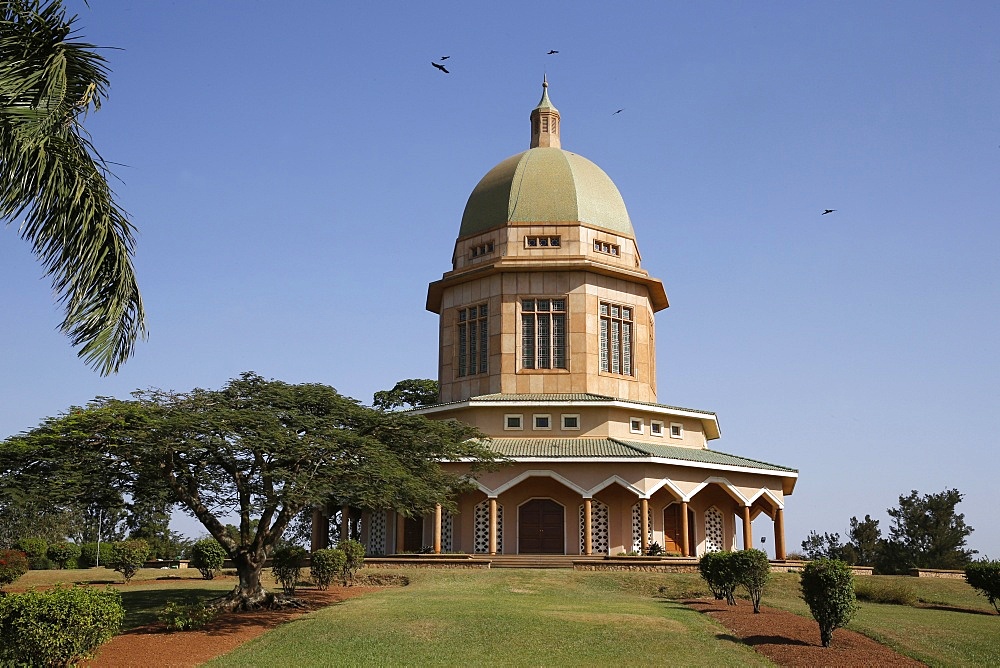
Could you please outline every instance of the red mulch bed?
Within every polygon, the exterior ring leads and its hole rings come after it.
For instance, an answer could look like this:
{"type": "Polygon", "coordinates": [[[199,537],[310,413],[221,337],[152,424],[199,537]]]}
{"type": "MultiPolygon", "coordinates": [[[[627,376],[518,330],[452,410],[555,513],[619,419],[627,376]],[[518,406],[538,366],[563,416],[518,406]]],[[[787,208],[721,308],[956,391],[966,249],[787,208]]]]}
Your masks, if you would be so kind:
{"type": "Polygon", "coordinates": [[[273,628],[314,610],[373,591],[372,587],[332,587],[325,591],[313,589],[299,589],[295,596],[305,602],[305,608],[287,608],[223,614],[200,630],[168,633],[162,624],[141,627],[127,631],[99,648],[96,657],[85,665],[95,668],[114,667],[145,668],[170,668],[193,667],[226,653],[273,628]]]}
{"type": "Polygon", "coordinates": [[[684,600],[686,605],[712,617],[739,639],[780,666],[808,667],[821,666],[829,667],[892,666],[923,666],[922,662],[906,657],[862,634],[844,629],[835,629],[830,647],[824,648],[821,644],[818,625],[815,621],[783,610],[761,606],[759,614],[754,614],[752,604],[741,600],[737,606],[728,606],[725,602],[712,599],[684,600]]]}

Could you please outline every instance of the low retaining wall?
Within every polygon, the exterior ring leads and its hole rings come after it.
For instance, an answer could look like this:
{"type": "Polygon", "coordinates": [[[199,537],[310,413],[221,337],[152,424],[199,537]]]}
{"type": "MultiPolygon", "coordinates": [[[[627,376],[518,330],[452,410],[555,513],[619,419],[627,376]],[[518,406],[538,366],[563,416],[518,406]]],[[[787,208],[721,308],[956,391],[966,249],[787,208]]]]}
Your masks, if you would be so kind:
{"type": "Polygon", "coordinates": [[[961,570],[926,569],[919,569],[915,568],[909,570],[909,575],[914,577],[933,578],[956,579],[965,579],[965,572],[961,570]]]}
{"type": "Polygon", "coordinates": [[[492,565],[489,560],[474,560],[468,555],[416,555],[381,557],[365,558],[364,566],[368,568],[392,568],[403,567],[436,568],[487,569],[492,565]]]}

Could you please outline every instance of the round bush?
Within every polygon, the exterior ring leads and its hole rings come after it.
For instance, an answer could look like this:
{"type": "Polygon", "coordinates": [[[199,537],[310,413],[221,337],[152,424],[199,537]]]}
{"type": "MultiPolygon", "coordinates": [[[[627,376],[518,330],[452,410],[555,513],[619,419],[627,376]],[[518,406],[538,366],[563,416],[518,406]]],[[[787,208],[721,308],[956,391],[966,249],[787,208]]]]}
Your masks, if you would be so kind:
{"type": "Polygon", "coordinates": [[[24,552],[17,550],[0,550],[0,588],[8,584],[12,583],[29,570],[29,563],[27,557],[24,552]]]}
{"type": "Polygon", "coordinates": [[[8,595],[0,599],[0,665],[60,666],[71,665],[92,656],[95,649],[108,640],[119,630],[124,619],[124,610],[119,592],[113,589],[98,590],[85,587],[65,587],[57,586],[50,590],[8,595]]]}
{"type": "Polygon", "coordinates": [[[113,543],[109,567],[122,574],[127,584],[143,565],[150,554],[150,548],[144,540],[136,539],[113,543]]]}
{"type": "Polygon", "coordinates": [[[75,562],[82,552],[80,546],[69,542],[57,542],[49,545],[46,552],[46,557],[60,569],[65,569],[70,562],[75,562]]]}
{"type": "Polygon", "coordinates": [[[985,596],[998,612],[1000,612],[1000,561],[992,561],[984,559],[968,565],[965,570],[965,577],[968,584],[977,590],[981,595],[985,596]]]}
{"type": "Polygon", "coordinates": [[[279,548],[275,550],[272,556],[272,575],[281,585],[285,595],[293,595],[299,579],[301,570],[301,565],[307,553],[303,547],[291,545],[279,548]]]}
{"type": "Polygon", "coordinates": [[[221,570],[227,557],[227,553],[220,543],[215,538],[206,538],[195,542],[191,549],[191,566],[198,569],[201,573],[204,579],[209,580],[214,578],[215,573],[221,570]]]}
{"type": "Polygon", "coordinates": [[[337,576],[344,577],[347,560],[346,554],[341,549],[322,549],[311,553],[310,577],[320,590],[326,590],[337,576]]]}
{"type": "Polygon", "coordinates": [[[839,560],[819,559],[808,563],[801,573],[801,587],[803,598],[807,603],[814,618],[819,624],[822,646],[830,647],[833,630],[847,624],[857,611],[857,606],[852,572],[847,564],[839,560]]]}
{"type": "Polygon", "coordinates": [[[346,563],[344,571],[347,579],[353,581],[356,573],[364,564],[365,550],[364,545],[357,541],[351,540],[347,540],[341,542],[338,546],[344,553],[346,557],[346,563]]]}

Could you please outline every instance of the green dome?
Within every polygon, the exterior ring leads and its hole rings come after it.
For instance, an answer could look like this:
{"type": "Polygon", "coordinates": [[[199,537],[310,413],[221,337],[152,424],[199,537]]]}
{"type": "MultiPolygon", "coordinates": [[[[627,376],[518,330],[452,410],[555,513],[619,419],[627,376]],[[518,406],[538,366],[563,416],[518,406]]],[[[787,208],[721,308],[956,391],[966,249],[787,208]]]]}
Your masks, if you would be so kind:
{"type": "Polygon", "coordinates": [[[624,202],[617,188],[604,171],[586,158],[554,147],[535,147],[502,161],[485,175],[474,189],[465,207],[459,237],[465,237],[514,222],[535,223],[560,222],[578,222],[632,238],[634,233],[624,202]]]}

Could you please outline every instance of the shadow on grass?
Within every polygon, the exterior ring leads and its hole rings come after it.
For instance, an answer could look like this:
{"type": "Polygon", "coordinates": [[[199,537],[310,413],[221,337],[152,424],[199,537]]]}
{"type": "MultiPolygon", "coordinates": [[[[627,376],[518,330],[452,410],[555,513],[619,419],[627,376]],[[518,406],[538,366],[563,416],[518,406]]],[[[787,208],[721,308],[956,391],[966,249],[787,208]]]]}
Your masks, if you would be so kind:
{"type": "Polygon", "coordinates": [[[226,591],[192,587],[190,588],[151,589],[138,590],[120,589],[123,605],[126,611],[125,619],[122,626],[123,632],[133,632],[138,628],[159,622],[157,616],[168,603],[173,602],[187,605],[205,602],[226,595],[226,591]]]}
{"type": "Polygon", "coordinates": [[[952,606],[941,604],[919,603],[913,606],[914,608],[951,612],[980,615],[997,616],[995,611],[968,608],[964,607],[952,606]]]}

